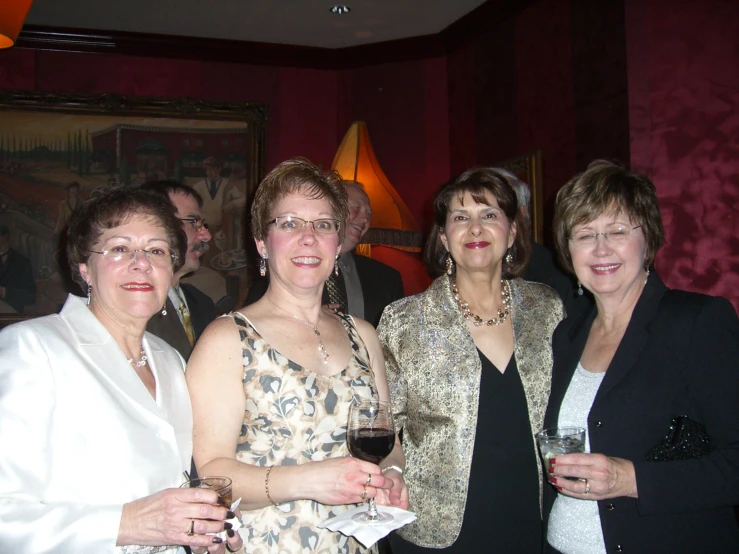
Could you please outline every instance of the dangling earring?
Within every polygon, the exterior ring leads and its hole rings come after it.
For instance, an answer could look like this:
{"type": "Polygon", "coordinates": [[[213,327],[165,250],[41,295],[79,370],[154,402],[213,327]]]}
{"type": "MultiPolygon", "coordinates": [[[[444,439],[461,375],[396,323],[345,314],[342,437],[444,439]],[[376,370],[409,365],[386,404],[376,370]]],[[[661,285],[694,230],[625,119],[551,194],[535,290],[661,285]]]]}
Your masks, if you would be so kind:
{"type": "Polygon", "coordinates": [[[649,266],[647,266],[645,267],[646,273],[644,283],[646,286],[650,273],[650,271],[649,266]]]}
{"type": "Polygon", "coordinates": [[[452,257],[450,253],[448,253],[448,255],[446,259],[446,272],[448,276],[452,276],[453,275],[454,267],[454,262],[452,257]]]}
{"type": "Polygon", "coordinates": [[[259,271],[261,277],[265,277],[267,273],[267,268],[266,259],[265,255],[260,258],[259,271]]]}
{"type": "Polygon", "coordinates": [[[162,309],[161,314],[162,316],[166,316],[167,315],[166,304],[165,304],[162,309]]]}
{"type": "Polygon", "coordinates": [[[88,303],[90,299],[91,301],[92,290],[93,290],[92,286],[88,284],[87,295],[88,299],[88,303]]]}
{"type": "Polygon", "coordinates": [[[511,251],[511,249],[509,249],[509,250],[505,257],[505,263],[507,264],[511,264],[513,260],[513,255],[511,251]]]}
{"type": "Polygon", "coordinates": [[[577,292],[579,296],[582,296],[584,293],[582,286],[580,281],[578,279],[578,287],[577,292]]]}
{"type": "Polygon", "coordinates": [[[338,254],[335,261],[334,272],[334,274],[338,279],[339,275],[338,258],[338,254]]]}

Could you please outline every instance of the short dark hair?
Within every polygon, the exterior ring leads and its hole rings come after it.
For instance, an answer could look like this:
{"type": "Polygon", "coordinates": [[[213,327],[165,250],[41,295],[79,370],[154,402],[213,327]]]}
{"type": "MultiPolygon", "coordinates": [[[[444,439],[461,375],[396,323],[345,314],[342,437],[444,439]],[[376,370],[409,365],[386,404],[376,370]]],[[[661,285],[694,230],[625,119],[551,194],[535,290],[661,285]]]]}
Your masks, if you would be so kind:
{"type": "Polygon", "coordinates": [[[259,240],[264,240],[268,233],[269,222],[272,218],[272,209],[283,198],[294,193],[302,193],[313,199],[325,198],[329,203],[335,215],[336,219],[340,221],[339,234],[339,242],[343,243],[345,231],[345,223],[348,215],[347,194],[340,175],[334,170],[323,171],[320,167],[303,158],[295,158],[279,164],[265,176],[256,191],[251,209],[251,222],[253,236],[259,240]]]}
{"type": "Polygon", "coordinates": [[[450,204],[454,198],[461,198],[468,192],[476,203],[488,204],[486,194],[492,195],[510,222],[516,224],[516,234],[512,248],[513,261],[509,263],[503,262],[502,277],[508,279],[517,277],[522,274],[529,260],[531,249],[530,231],[518,206],[516,195],[506,178],[493,168],[481,167],[467,170],[458,177],[442,186],[435,196],[433,203],[434,215],[434,224],[427,240],[424,251],[424,261],[431,276],[438,277],[446,271],[445,264],[448,253],[441,240],[440,235],[446,224],[450,204]]]}
{"type": "Polygon", "coordinates": [[[629,217],[632,223],[640,225],[646,241],[646,266],[651,265],[657,252],[662,245],[664,238],[664,233],[655,186],[644,174],[631,171],[618,164],[604,160],[594,160],[585,171],[575,176],[558,191],[556,198],[553,227],[555,244],[562,267],[574,274],[569,246],[569,239],[572,231],[576,226],[587,224],[604,214],[614,211],[622,213],[629,217]]]}
{"type": "Polygon", "coordinates": [[[80,190],[80,185],[78,182],[74,181],[65,186],[65,190],[69,191],[70,190],[74,188],[80,190]]]}
{"type": "Polygon", "coordinates": [[[165,230],[170,248],[178,257],[173,262],[173,271],[176,272],[184,263],[187,245],[187,238],[182,228],[182,222],[176,217],[173,204],[159,193],[142,188],[119,188],[104,193],[86,202],[73,213],[66,231],[67,255],[73,279],[82,287],[83,291],[87,289],[87,285],[80,275],[79,264],[88,262],[91,249],[106,229],[113,229],[128,222],[132,217],[141,216],[154,218],[165,230]]]}
{"type": "Polygon", "coordinates": [[[187,185],[181,183],[175,180],[159,180],[145,183],[139,188],[146,190],[151,190],[169,198],[169,194],[182,194],[194,197],[198,204],[198,206],[202,208],[203,204],[203,198],[195,189],[187,185]]]}

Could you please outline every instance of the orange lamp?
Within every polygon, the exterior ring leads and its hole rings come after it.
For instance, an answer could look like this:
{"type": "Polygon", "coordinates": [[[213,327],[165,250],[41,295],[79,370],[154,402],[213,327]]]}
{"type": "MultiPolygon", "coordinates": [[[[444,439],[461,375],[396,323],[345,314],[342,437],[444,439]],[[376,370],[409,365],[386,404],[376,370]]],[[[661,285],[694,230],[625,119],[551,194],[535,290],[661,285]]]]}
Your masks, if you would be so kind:
{"type": "MultiPolygon", "coordinates": [[[[366,244],[390,246],[402,250],[417,252],[421,250],[422,238],[415,220],[407,207],[387,178],[377,160],[370,141],[366,123],[362,122],[354,122],[345,135],[333,160],[332,167],[346,180],[355,180],[362,184],[370,199],[372,210],[371,226],[363,240],[366,244]]],[[[362,249],[361,244],[359,248],[361,253],[366,253],[369,249],[362,249]]]]}
{"type": "Polygon", "coordinates": [[[8,48],[14,45],[22,27],[33,0],[0,0],[0,49],[8,48]]]}

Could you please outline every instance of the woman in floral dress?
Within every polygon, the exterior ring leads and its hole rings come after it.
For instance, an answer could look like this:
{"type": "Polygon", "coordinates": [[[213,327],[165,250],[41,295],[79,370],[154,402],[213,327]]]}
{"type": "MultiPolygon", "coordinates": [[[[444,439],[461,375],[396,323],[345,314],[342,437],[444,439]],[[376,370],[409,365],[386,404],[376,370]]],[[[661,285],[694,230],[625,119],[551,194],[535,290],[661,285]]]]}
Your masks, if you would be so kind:
{"type": "Polygon", "coordinates": [[[194,458],[200,475],[226,475],[234,480],[234,498],[241,497],[246,553],[359,553],[365,550],[354,539],[317,527],[320,522],[340,514],[373,496],[378,503],[408,508],[407,489],[402,477],[404,460],[399,440],[390,456],[380,466],[350,457],[345,441],[349,406],[357,399],[389,400],[382,350],[372,325],[321,306],[322,287],[334,268],[342,241],[347,210],[346,193],[337,173],[325,173],[306,160],[298,159],[281,163],[261,182],[252,207],[252,226],[263,273],[269,272],[270,284],[264,296],[254,304],[216,320],[201,337],[188,364],[187,375],[194,411],[194,458]]]}

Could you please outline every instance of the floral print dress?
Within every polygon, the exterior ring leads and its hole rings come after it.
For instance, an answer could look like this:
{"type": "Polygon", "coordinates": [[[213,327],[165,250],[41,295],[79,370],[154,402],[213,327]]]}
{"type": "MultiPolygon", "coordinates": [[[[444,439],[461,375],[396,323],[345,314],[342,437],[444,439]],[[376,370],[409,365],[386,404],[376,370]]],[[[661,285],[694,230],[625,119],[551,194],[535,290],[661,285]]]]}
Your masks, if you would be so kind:
{"type": "MultiPolygon", "coordinates": [[[[319,375],[287,359],[264,340],[248,319],[238,312],[229,313],[239,328],[243,355],[243,385],[246,398],[244,418],[236,453],[237,461],[258,466],[295,465],[349,455],[346,436],[349,407],[354,399],[376,398],[377,394],[366,348],[350,316],[340,316],[349,337],[353,353],[348,366],[337,374],[330,376],[319,375]]],[[[359,554],[367,551],[351,537],[316,527],[319,523],[352,509],[354,505],[327,506],[311,500],[298,500],[243,513],[243,522],[248,534],[244,539],[246,553],[294,554],[303,553],[359,554]]]]}

